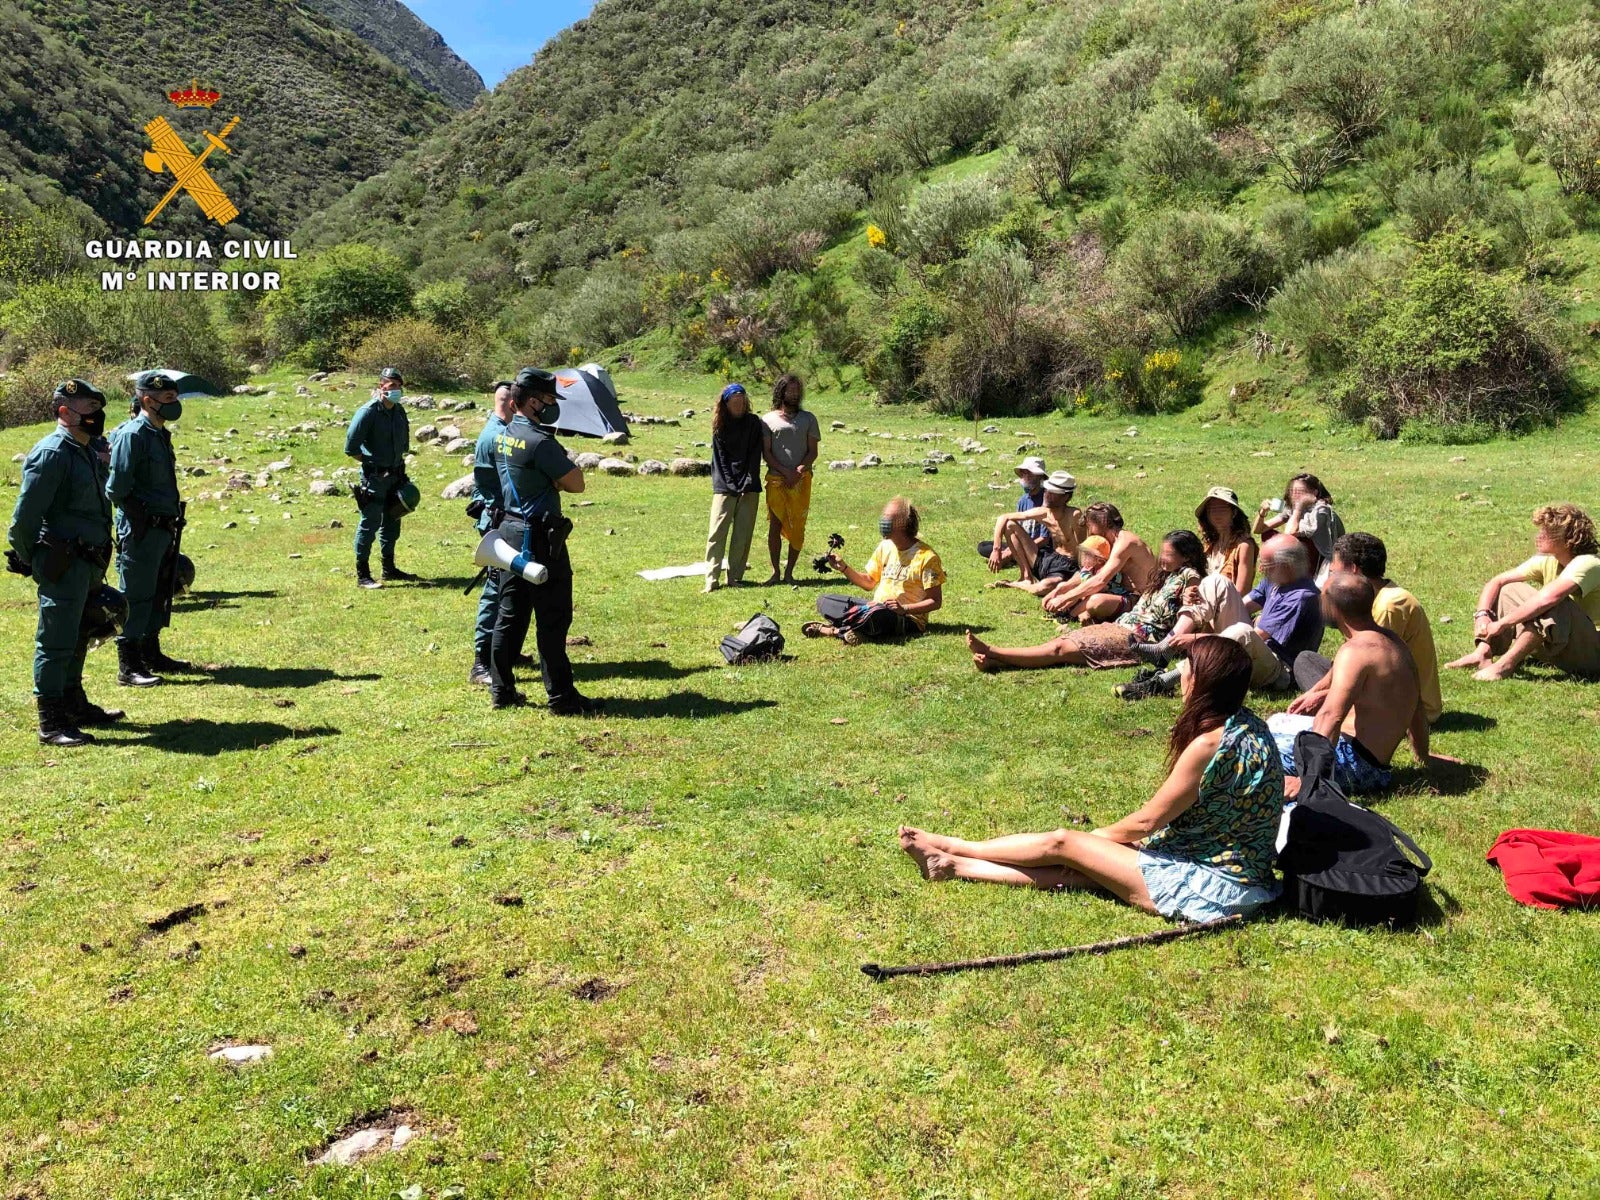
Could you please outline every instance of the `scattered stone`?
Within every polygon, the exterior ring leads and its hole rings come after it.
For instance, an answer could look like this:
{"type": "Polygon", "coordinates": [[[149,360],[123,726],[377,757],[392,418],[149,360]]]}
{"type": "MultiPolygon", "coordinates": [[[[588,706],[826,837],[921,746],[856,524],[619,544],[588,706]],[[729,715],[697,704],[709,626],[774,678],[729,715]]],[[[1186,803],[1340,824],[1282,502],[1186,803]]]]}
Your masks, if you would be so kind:
{"type": "Polygon", "coordinates": [[[578,454],[574,460],[575,464],[583,470],[590,471],[597,469],[603,460],[603,456],[591,451],[578,454]]]}
{"type": "Polygon", "coordinates": [[[251,489],[251,479],[242,472],[235,472],[230,474],[224,487],[224,491],[247,491],[251,489]]]}
{"type": "Polygon", "coordinates": [[[601,460],[597,469],[604,473],[612,475],[628,475],[633,473],[633,467],[621,458],[608,457],[601,460]]]}
{"type": "Polygon", "coordinates": [[[295,395],[301,397],[308,397],[312,394],[310,388],[303,384],[298,384],[295,389],[295,395]]]}
{"type": "Polygon", "coordinates": [[[1450,457],[1450,462],[1455,463],[1459,463],[1467,461],[1466,456],[1462,455],[1450,457]]]}
{"type": "Polygon", "coordinates": [[[474,478],[473,474],[467,474],[453,481],[444,488],[441,493],[441,499],[448,500],[455,500],[467,498],[472,494],[474,483],[474,478]]]}
{"type": "Polygon", "coordinates": [[[956,440],[956,444],[964,453],[975,454],[987,452],[987,448],[975,438],[963,437],[956,440]]]}
{"type": "Polygon", "coordinates": [[[474,444],[472,440],[462,436],[456,436],[443,446],[444,451],[449,454],[468,452],[474,449],[474,444]]]}
{"type": "Polygon", "coordinates": [[[842,421],[833,421],[830,427],[832,431],[843,431],[847,429],[846,423],[842,421]]]}
{"type": "Polygon", "coordinates": [[[414,442],[425,444],[439,440],[440,433],[437,427],[431,424],[425,424],[416,430],[413,435],[414,442]]]}
{"type": "Polygon", "coordinates": [[[317,372],[308,376],[309,382],[325,382],[329,377],[329,372],[317,372]]]}
{"type": "Polygon", "coordinates": [[[1130,426],[1125,431],[1124,436],[1131,438],[1135,438],[1139,436],[1138,428],[1130,426]]]}
{"type": "Polygon", "coordinates": [[[679,415],[680,419],[686,420],[691,419],[696,415],[696,410],[689,408],[682,411],[679,415]]]}
{"type": "Polygon", "coordinates": [[[882,465],[882,459],[877,455],[869,453],[861,458],[857,464],[860,469],[866,469],[878,467],[882,465]]]}
{"type": "Polygon", "coordinates": [[[601,443],[609,445],[625,445],[629,443],[629,434],[623,431],[613,431],[602,436],[601,443]]]}
{"type": "Polygon", "coordinates": [[[344,527],[342,521],[335,519],[331,519],[328,524],[328,529],[341,529],[344,527]]]}
{"type": "Polygon", "coordinates": [[[452,424],[448,424],[439,427],[437,431],[439,439],[446,442],[453,441],[462,437],[462,432],[458,426],[452,424]]]}
{"type": "Polygon", "coordinates": [[[687,477],[708,476],[712,473],[712,466],[710,462],[688,458],[674,458],[669,465],[669,472],[675,476],[687,477]]]}
{"type": "Polygon", "coordinates": [[[375,1153],[401,1149],[415,1137],[415,1129],[399,1117],[388,1117],[378,1124],[359,1129],[334,1142],[314,1161],[314,1165],[331,1165],[348,1166],[375,1153]]]}
{"type": "Polygon", "coordinates": [[[191,466],[187,468],[185,473],[190,477],[205,477],[208,473],[204,467],[196,466],[191,466]]]}
{"type": "Polygon", "coordinates": [[[840,717],[835,717],[830,719],[830,724],[837,726],[848,725],[848,718],[840,717]]]}
{"type": "Polygon", "coordinates": [[[587,635],[578,634],[567,636],[566,643],[569,647],[585,647],[594,645],[592,639],[587,635]]]}
{"type": "Polygon", "coordinates": [[[477,406],[473,401],[467,401],[463,400],[456,403],[450,407],[450,411],[461,412],[468,412],[475,411],[477,406]]]}
{"type": "Polygon", "coordinates": [[[941,451],[930,451],[926,456],[924,460],[925,464],[930,465],[935,465],[953,462],[956,457],[952,454],[941,451]]]}
{"type": "Polygon", "coordinates": [[[1268,450],[1262,450],[1260,451],[1252,452],[1251,457],[1260,458],[1266,458],[1275,457],[1275,452],[1268,450]]]}
{"type": "Polygon", "coordinates": [[[512,892],[504,892],[496,895],[493,899],[495,904],[507,907],[522,907],[525,903],[524,898],[520,893],[512,892]]]}
{"type": "Polygon", "coordinates": [[[231,1065],[239,1065],[258,1061],[271,1057],[273,1053],[272,1046],[263,1044],[250,1044],[225,1046],[212,1050],[207,1057],[213,1061],[231,1065]]]}
{"type": "Polygon", "coordinates": [[[312,482],[309,488],[310,494],[314,496],[336,496],[340,494],[340,489],[338,484],[331,480],[319,479],[312,482]]]}
{"type": "Polygon", "coordinates": [[[237,522],[233,521],[226,521],[221,527],[222,529],[227,530],[235,529],[237,526],[237,522]]]}
{"type": "Polygon", "coordinates": [[[13,455],[11,461],[15,463],[25,462],[26,455],[20,452],[13,455]]]}
{"type": "Polygon", "coordinates": [[[852,460],[835,460],[829,462],[828,466],[829,470],[839,471],[848,470],[854,470],[857,464],[852,460]]]}
{"type": "Polygon", "coordinates": [[[637,469],[637,473],[642,476],[664,474],[669,472],[668,464],[654,459],[642,462],[637,469]]]}
{"type": "Polygon", "coordinates": [[[1442,624],[1448,624],[1453,623],[1453,616],[1449,615],[1444,615],[1439,618],[1439,622],[1442,624]]]}
{"type": "Polygon", "coordinates": [[[999,426],[992,424],[983,426],[981,432],[985,434],[997,434],[1001,432],[1001,430],[999,426]]]}
{"type": "Polygon", "coordinates": [[[406,399],[406,407],[416,410],[431,410],[435,408],[435,402],[432,396],[426,395],[406,399]]]}

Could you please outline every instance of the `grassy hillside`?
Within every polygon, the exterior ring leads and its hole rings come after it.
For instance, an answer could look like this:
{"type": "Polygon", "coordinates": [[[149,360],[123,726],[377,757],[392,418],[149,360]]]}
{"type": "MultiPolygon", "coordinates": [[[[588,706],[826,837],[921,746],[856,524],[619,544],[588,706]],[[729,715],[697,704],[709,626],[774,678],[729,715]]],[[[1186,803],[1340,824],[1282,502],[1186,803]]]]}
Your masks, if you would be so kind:
{"type": "Polygon", "coordinates": [[[859,368],[881,400],[926,400],[953,411],[1025,411],[1053,405],[1136,412],[1182,407],[1217,385],[1203,361],[1223,348],[1259,364],[1282,358],[1283,373],[1386,437],[1410,424],[1435,436],[1471,437],[1536,424],[1588,394],[1583,322],[1559,311],[1581,297],[1569,282],[1592,260],[1600,133],[1588,116],[1600,102],[1600,27],[1572,0],[1427,0],[1419,4],[1235,0],[1203,7],[1175,0],[1079,0],[1057,5],[975,0],[904,10],[885,3],[605,1],[481,104],[304,227],[319,245],[359,239],[394,249],[422,282],[455,280],[508,351],[557,360],[620,344],[639,361],[769,376],[785,366],[859,368]]]}
{"type": "MultiPolygon", "coordinates": [[[[1592,413],[1527,438],[1460,450],[1367,441],[1296,412],[1209,410],[1138,419],[1054,415],[999,421],[988,452],[920,472],[928,448],[951,449],[973,426],[815,391],[825,459],[883,455],[884,469],[820,474],[810,529],[863,554],[885,496],[911,495],[951,575],[931,636],[904,646],[848,648],[797,637],[826,578],[702,597],[694,579],[646,584],[633,571],[700,556],[708,504],[706,480],[594,477],[575,516],[580,684],[610,702],[600,719],[562,723],[535,709],[499,715],[465,681],[473,601],[460,595],[475,537],[459,505],[435,498],[461,461],[424,449],[411,471],[428,493],[401,538],[400,561],[435,584],[359,592],[351,575],[352,500],[310,496],[312,473],[342,466],[342,417],[365,393],[273,375],[276,396],[190,405],[177,431],[190,514],[198,580],[164,646],[217,669],[149,692],[115,688],[111,647],[90,654],[89,693],[130,709],[130,724],[97,749],[44,753],[34,743],[28,673],[32,591],[8,575],[0,591],[0,888],[0,1195],[65,1200],[134,1197],[967,1197],[1581,1197],[1600,1190],[1596,993],[1600,932],[1591,916],[1519,908],[1481,856],[1505,827],[1600,829],[1592,785],[1600,766],[1595,688],[1539,669],[1503,686],[1449,674],[1435,748],[1471,765],[1435,791],[1400,751],[1396,793],[1380,806],[1434,857],[1427,924],[1411,933],[1360,932],[1272,918],[1212,939],[1009,971],[873,985],[857,965],[1030,950],[1150,931],[1162,923],[1101,898],[922,883],[893,840],[901,821],[976,835],[1105,823],[1148,798],[1175,704],[1125,705],[1109,693],[1125,672],[979,676],[960,645],[964,626],[1007,641],[1042,637],[1049,627],[1018,593],[992,591],[971,546],[1012,499],[1011,452],[1026,440],[1079,477],[1081,498],[1114,500],[1145,539],[1191,524],[1193,504],[1215,483],[1264,497],[1307,466],[1328,482],[1349,525],[1387,538],[1393,573],[1426,603],[1443,654],[1463,650],[1480,579],[1526,555],[1535,503],[1593,496],[1600,423],[1592,413]],[[334,1136],[388,1113],[408,1118],[420,1140],[351,1168],[309,1165],[334,1136]],[[716,649],[723,632],[762,609],[790,633],[793,662],[727,670],[716,649]],[[271,1060],[228,1070],[205,1053],[236,1041],[271,1044],[271,1060]],[[264,487],[211,500],[227,476],[287,459],[264,487]],[[161,933],[146,923],[198,903],[205,909],[161,933]]],[[[639,428],[632,453],[666,459],[704,439],[717,379],[619,372],[626,406],[687,423],[639,428]]],[[[0,432],[0,464],[32,443],[38,427],[0,432]]],[[[480,414],[450,414],[470,436],[480,414]]]]}
{"type": "MultiPolygon", "coordinates": [[[[12,68],[0,86],[0,158],[6,182],[40,201],[59,194],[81,202],[117,234],[132,234],[172,181],[144,170],[144,122],[164,114],[193,147],[237,112],[244,119],[231,141],[237,153],[218,167],[219,181],[240,209],[239,228],[283,237],[358,181],[378,171],[443,120],[449,108],[354,33],[310,9],[285,0],[207,0],[204,20],[195,20],[196,7],[135,4],[128,0],[3,0],[0,16],[12,68]],[[224,95],[215,112],[173,109],[165,93],[197,77],[224,95]]],[[[204,229],[200,215],[179,204],[154,227],[163,235],[194,234],[204,229]]]]}

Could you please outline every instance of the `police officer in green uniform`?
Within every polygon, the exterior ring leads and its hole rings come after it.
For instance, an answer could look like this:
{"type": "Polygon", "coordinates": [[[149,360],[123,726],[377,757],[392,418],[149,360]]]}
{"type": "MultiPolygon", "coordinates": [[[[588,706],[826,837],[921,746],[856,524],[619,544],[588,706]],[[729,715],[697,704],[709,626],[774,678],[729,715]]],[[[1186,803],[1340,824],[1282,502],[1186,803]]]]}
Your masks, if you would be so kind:
{"type": "Polygon", "coordinates": [[[391,496],[407,481],[405,456],[409,448],[409,422],[400,402],[403,382],[400,372],[390,366],[382,370],[371,400],[357,411],[349,424],[345,452],[362,463],[362,484],[356,496],[361,516],[355,539],[355,549],[358,585],[367,589],[381,586],[370,571],[370,554],[374,539],[380,543],[383,580],[415,581],[418,576],[398,569],[393,561],[402,519],[391,503],[391,496]]]}
{"type": "Polygon", "coordinates": [[[514,687],[513,664],[524,643],[531,618],[535,623],[541,673],[552,714],[576,715],[597,710],[601,704],[577,692],[565,644],[573,613],[573,575],[565,541],[573,525],[561,513],[561,493],[583,493],[584,475],[540,423],[553,424],[558,413],[556,380],[550,372],[527,368],[518,373],[512,389],[513,417],[496,441],[495,459],[506,514],[498,533],[528,559],[544,565],[549,573],[545,581],[534,585],[516,571],[501,571],[499,607],[492,640],[490,685],[494,708],[524,705],[527,699],[514,687]]]}
{"type": "Polygon", "coordinates": [[[39,612],[34,663],[34,687],[39,715],[39,742],[50,746],[77,746],[95,740],[80,727],[109,724],[124,714],[91,704],[83,692],[82,675],[88,643],[83,624],[86,602],[92,590],[101,584],[111,556],[111,505],[105,494],[107,467],[90,443],[103,433],[105,396],[82,378],[58,382],[52,398],[58,426],[37,443],[24,461],[21,487],[8,533],[10,570],[32,575],[37,584],[39,612]]]}
{"type": "MultiPolygon", "coordinates": [[[[472,499],[468,509],[469,514],[476,512],[476,528],[480,536],[497,526],[505,515],[500,481],[495,459],[499,436],[513,414],[511,399],[513,384],[503,381],[496,385],[493,407],[476,442],[474,455],[472,499]]],[[[480,598],[474,637],[474,662],[467,681],[474,685],[487,685],[491,682],[490,661],[493,632],[498,611],[502,571],[488,570],[480,598]]]]}
{"type": "Polygon", "coordinates": [[[129,613],[117,645],[119,665],[118,684],[145,688],[163,682],[155,671],[183,672],[191,669],[188,663],[168,657],[160,647],[160,632],[169,623],[171,599],[176,581],[175,544],[182,516],[171,431],[168,424],[179,419],[183,409],[174,380],[160,371],[144,371],[134,377],[134,415],[113,430],[107,495],[117,508],[117,563],[129,613]]]}

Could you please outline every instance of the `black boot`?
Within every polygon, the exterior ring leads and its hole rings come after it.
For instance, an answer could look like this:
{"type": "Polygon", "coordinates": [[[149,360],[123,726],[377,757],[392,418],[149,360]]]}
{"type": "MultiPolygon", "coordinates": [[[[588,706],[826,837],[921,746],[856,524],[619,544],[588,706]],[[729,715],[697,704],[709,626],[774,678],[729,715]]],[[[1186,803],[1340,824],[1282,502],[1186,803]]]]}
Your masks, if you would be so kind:
{"type": "Polygon", "coordinates": [[[41,697],[37,701],[39,716],[38,741],[43,745],[59,747],[72,747],[93,743],[95,739],[75,726],[66,716],[63,699],[48,699],[41,697]]]}
{"type": "Polygon", "coordinates": [[[73,724],[79,727],[101,727],[111,725],[124,718],[125,712],[119,709],[106,709],[89,701],[81,685],[69,688],[64,698],[65,712],[67,719],[73,724]]]}
{"type": "Polygon", "coordinates": [[[418,580],[419,576],[399,569],[395,564],[393,557],[390,555],[383,558],[382,563],[383,580],[388,581],[396,581],[409,582],[418,580]]]}
{"type": "Polygon", "coordinates": [[[190,662],[171,658],[162,651],[160,645],[160,636],[159,632],[142,639],[142,660],[147,669],[164,671],[174,673],[189,673],[195,669],[190,662]]]}
{"type": "Polygon", "coordinates": [[[121,686],[144,687],[151,687],[162,683],[161,678],[151,673],[143,662],[140,645],[131,641],[118,641],[117,645],[119,662],[117,681],[121,686]]]}
{"type": "Polygon", "coordinates": [[[372,575],[369,561],[361,558],[357,563],[357,583],[360,588],[374,589],[382,586],[372,575]]]}
{"type": "Polygon", "coordinates": [[[487,647],[475,655],[475,660],[469,674],[468,681],[470,685],[492,686],[492,680],[487,647]]]}

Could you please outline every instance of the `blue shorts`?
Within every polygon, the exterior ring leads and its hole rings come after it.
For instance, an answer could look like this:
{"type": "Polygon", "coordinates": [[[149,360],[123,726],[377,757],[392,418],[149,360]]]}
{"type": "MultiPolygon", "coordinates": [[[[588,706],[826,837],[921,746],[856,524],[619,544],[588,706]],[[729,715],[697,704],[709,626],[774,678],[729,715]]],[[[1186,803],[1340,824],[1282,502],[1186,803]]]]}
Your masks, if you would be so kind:
{"type": "MultiPolygon", "coordinates": [[[[1348,796],[1378,794],[1390,789],[1392,782],[1392,771],[1376,762],[1368,751],[1348,735],[1341,733],[1334,745],[1335,757],[1334,780],[1348,796]]],[[[1288,714],[1274,714],[1267,723],[1278,749],[1285,776],[1298,776],[1299,772],[1294,761],[1294,743],[1299,733],[1312,727],[1315,719],[1309,716],[1292,716],[1288,714]]]]}
{"type": "Polygon", "coordinates": [[[1211,866],[1155,852],[1139,851],[1138,862],[1146,887],[1159,913],[1164,917],[1199,922],[1217,920],[1233,915],[1247,915],[1279,897],[1281,886],[1262,887],[1247,885],[1211,866]]]}

